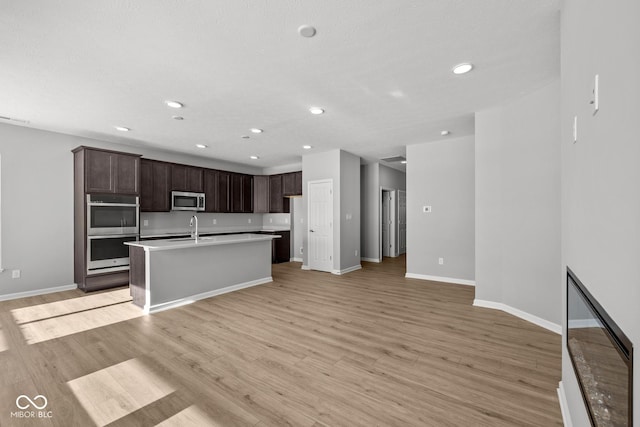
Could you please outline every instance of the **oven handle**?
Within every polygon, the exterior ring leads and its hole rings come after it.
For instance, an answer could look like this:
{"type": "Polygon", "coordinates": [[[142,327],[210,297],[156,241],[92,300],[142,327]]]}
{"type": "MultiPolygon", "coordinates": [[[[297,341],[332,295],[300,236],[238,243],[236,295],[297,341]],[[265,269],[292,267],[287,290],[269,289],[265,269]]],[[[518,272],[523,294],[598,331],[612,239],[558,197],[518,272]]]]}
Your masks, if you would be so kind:
{"type": "Polygon", "coordinates": [[[114,203],[94,202],[88,202],[87,205],[90,206],[104,206],[125,207],[139,207],[139,204],[134,204],[118,203],[114,203]]]}
{"type": "Polygon", "coordinates": [[[115,234],[113,235],[88,235],[87,238],[89,239],[93,239],[102,238],[100,239],[109,238],[114,238],[133,237],[139,237],[139,235],[137,234],[115,234]]]}

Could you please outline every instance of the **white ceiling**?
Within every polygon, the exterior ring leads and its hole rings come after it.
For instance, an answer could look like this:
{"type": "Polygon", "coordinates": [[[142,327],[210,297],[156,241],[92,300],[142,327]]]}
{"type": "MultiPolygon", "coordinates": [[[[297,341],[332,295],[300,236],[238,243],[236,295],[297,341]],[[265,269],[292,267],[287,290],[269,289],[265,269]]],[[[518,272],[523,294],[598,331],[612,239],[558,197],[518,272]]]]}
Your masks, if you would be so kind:
{"type": "Polygon", "coordinates": [[[26,126],[138,146],[152,147],[248,164],[264,168],[300,162],[304,143],[314,146],[312,152],[341,148],[360,156],[367,162],[404,153],[406,145],[442,139],[440,130],[450,129],[452,137],[474,134],[474,112],[505,102],[544,85],[559,74],[559,0],[204,0],[66,0],[54,1],[0,0],[0,115],[28,121],[26,126]],[[455,63],[474,62],[475,70],[459,77],[450,72],[455,63]],[[317,36],[303,39],[296,31],[303,23],[317,27],[317,36]],[[179,100],[186,105],[182,110],[168,109],[164,100],[179,100]],[[326,109],[325,115],[313,116],[307,111],[312,104],[326,109]],[[113,129],[117,124],[131,129],[127,134],[113,129]],[[256,136],[248,131],[254,126],[266,131],[256,136]],[[195,143],[207,144],[209,149],[195,149],[195,143]],[[184,121],[170,119],[175,113],[184,117],[184,121]],[[260,160],[249,160],[249,155],[260,155],[260,160]]]}

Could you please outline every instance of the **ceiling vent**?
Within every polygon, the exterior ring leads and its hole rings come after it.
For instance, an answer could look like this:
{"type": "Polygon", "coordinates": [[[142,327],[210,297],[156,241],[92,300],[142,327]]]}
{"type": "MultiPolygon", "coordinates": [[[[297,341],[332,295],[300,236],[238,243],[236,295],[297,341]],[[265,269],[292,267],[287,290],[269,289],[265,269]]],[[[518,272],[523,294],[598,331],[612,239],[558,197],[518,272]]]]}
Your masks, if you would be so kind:
{"type": "Polygon", "coordinates": [[[381,159],[382,161],[390,163],[401,162],[406,160],[407,159],[403,156],[393,156],[395,157],[390,157],[381,159]]]}

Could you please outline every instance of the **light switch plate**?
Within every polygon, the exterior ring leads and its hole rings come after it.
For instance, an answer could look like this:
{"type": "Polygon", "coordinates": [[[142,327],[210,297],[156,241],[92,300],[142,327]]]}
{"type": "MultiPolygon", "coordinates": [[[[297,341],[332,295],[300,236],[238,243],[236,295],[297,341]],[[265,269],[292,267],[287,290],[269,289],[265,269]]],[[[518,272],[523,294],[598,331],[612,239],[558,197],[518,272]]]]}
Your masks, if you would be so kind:
{"type": "Polygon", "coordinates": [[[597,73],[594,78],[593,100],[594,101],[592,101],[594,109],[593,114],[595,115],[599,110],[599,76],[597,73]]]}
{"type": "Polygon", "coordinates": [[[573,142],[576,143],[577,141],[577,134],[578,120],[577,116],[574,116],[573,125],[573,142]]]}

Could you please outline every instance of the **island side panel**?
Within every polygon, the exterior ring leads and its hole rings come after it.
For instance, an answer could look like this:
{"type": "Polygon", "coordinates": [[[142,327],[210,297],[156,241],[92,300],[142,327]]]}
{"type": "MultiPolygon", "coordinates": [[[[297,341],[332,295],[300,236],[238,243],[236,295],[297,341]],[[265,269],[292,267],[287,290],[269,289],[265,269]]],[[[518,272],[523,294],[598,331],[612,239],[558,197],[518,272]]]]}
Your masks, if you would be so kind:
{"type": "Polygon", "coordinates": [[[135,246],[129,246],[130,262],[129,278],[130,286],[130,293],[133,299],[133,303],[137,306],[144,307],[146,301],[145,288],[145,281],[146,277],[145,272],[145,253],[144,248],[135,246]]]}
{"type": "Polygon", "coordinates": [[[266,241],[244,242],[220,245],[199,246],[169,250],[149,251],[149,257],[148,276],[150,300],[148,306],[152,309],[161,305],[188,299],[191,297],[233,286],[241,286],[260,281],[264,282],[271,280],[271,240],[266,241]]]}

